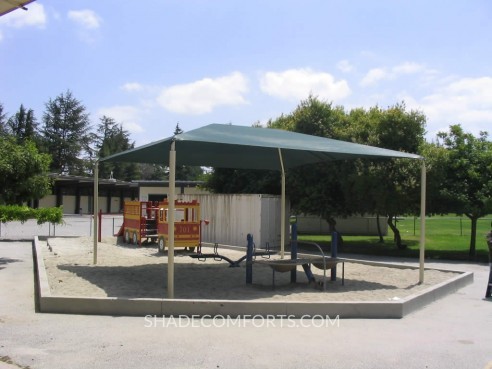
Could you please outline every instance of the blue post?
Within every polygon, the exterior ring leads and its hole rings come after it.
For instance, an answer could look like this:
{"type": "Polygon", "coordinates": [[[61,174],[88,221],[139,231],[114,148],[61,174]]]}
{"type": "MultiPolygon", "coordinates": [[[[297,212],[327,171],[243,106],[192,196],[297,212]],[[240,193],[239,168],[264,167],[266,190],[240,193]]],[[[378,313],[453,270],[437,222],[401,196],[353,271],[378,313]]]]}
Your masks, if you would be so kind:
{"type": "MultiPolygon", "coordinates": [[[[291,226],[291,259],[293,260],[297,259],[298,255],[298,249],[297,244],[298,246],[297,239],[297,223],[292,223],[291,226]]],[[[297,273],[296,269],[295,269],[291,271],[291,283],[296,283],[296,279],[297,273]]]]}
{"type": "Polygon", "coordinates": [[[253,237],[250,233],[247,236],[247,243],[246,264],[246,284],[252,284],[252,280],[253,274],[252,270],[253,254],[253,246],[254,248],[253,241],[253,237]]]}
{"type": "MultiPolygon", "coordinates": [[[[331,249],[331,256],[332,258],[336,258],[337,257],[338,241],[338,234],[337,232],[333,232],[332,234],[331,249]]],[[[336,281],[336,271],[337,273],[336,265],[335,267],[331,269],[331,281],[336,281]]]]}

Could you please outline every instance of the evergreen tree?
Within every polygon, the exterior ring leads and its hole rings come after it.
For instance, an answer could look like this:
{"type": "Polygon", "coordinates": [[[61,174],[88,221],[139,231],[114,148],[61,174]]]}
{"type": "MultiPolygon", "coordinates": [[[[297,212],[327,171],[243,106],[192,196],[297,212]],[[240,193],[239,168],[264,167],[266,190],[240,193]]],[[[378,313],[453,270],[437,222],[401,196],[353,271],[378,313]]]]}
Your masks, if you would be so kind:
{"type": "Polygon", "coordinates": [[[51,154],[53,159],[51,165],[50,170],[57,173],[84,174],[84,161],[81,157],[89,139],[89,129],[90,127],[89,116],[84,105],[73,96],[71,91],[67,90],[66,93],[62,93],[53,100],[51,98],[46,104],[46,109],[43,116],[43,126],[41,130],[43,141],[44,149],[51,154]]]}
{"type": "MultiPolygon", "coordinates": [[[[134,148],[134,142],[130,142],[129,132],[123,129],[122,125],[117,123],[114,119],[106,116],[103,116],[100,120],[96,135],[98,155],[100,159],[129,149],[134,148]]],[[[107,162],[101,162],[99,165],[99,174],[101,178],[110,178],[111,174],[115,179],[130,181],[136,178],[137,172],[137,166],[135,163],[107,162]]]]}
{"type": "Polygon", "coordinates": [[[21,143],[30,140],[36,142],[38,139],[38,135],[37,130],[38,124],[34,115],[34,111],[31,109],[26,110],[26,108],[21,104],[18,112],[8,120],[7,125],[10,134],[16,138],[17,142],[21,143]]]}

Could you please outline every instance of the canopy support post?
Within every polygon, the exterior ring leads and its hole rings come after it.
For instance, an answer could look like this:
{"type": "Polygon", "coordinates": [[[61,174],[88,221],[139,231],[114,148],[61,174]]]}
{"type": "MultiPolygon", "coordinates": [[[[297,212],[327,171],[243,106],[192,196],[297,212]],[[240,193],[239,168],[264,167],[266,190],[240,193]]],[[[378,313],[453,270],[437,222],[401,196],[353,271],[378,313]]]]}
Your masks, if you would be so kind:
{"type": "Polygon", "coordinates": [[[94,170],[93,174],[94,178],[93,201],[93,264],[96,265],[97,263],[97,258],[98,236],[98,207],[99,209],[98,200],[98,184],[99,178],[98,161],[97,159],[94,165],[94,170]]]}
{"type": "Polygon", "coordinates": [[[426,231],[425,227],[426,215],[426,168],[425,161],[426,160],[422,159],[421,176],[421,201],[420,212],[421,210],[420,219],[420,238],[419,261],[419,284],[424,283],[424,267],[425,251],[426,231]]]}
{"type": "Polygon", "coordinates": [[[168,238],[169,242],[168,249],[168,258],[167,295],[169,299],[174,299],[174,247],[175,243],[174,234],[175,212],[175,184],[176,160],[175,141],[172,141],[169,159],[169,183],[168,206],[168,238]]]}
{"type": "Polygon", "coordinates": [[[285,170],[283,160],[282,153],[280,148],[278,148],[280,162],[281,168],[281,217],[280,215],[281,223],[281,236],[280,255],[281,259],[284,259],[285,237],[286,230],[285,228],[286,194],[285,195],[286,190],[285,189],[286,185],[285,170]]]}

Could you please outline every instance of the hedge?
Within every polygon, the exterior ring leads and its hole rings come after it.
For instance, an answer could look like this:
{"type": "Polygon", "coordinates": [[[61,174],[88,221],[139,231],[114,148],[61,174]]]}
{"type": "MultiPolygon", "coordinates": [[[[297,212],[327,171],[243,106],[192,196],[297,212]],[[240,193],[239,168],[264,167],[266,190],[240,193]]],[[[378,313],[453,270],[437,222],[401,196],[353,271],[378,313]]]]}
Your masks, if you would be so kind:
{"type": "Polygon", "coordinates": [[[44,208],[34,209],[26,206],[10,205],[0,205],[0,222],[5,223],[15,221],[19,221],[22,223],[30,219],[36,219],[38,224],[42,224],[47,222],[57,224],[63,224],[63,214],[62,207],[48,208],[44,208]]]}

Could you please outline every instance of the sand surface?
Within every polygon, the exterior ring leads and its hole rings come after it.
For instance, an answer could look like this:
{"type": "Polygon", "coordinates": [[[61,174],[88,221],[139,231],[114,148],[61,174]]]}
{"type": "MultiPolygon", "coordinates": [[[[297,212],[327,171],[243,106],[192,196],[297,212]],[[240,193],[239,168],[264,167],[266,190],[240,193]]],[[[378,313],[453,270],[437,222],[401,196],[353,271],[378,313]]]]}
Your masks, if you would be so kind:
{"type": "MultiPolygon", "coordinates": [[[[245,261],[239,267],[231,268],[227,262],[210,259],[202,261],[189,257],[190,252],[178,248],[175,258],[175,298],[182,299],[274,300],[281,301],[388,301],[401,299],[454,277],[457,273],[432,270],[425,270],[425,284],[418,285],[418,270],[365,265],[356,263],[345,262],[345,285],[341,284],[342,266],[337,267],[337,281],[329,281],[330,271],[327,271],[328,280],[325,292],[314,284],[308,284],[306,276],[301,266],[297,267],[297,283],[290,284],[290,273],[275,273],[275,288],[272,288],[272,269],[267,265],[253,264],[253,285],[246,285],[246,274],[245,261]]],[[[59,296],[79,296],[133,298],[165,298],[167,279],[167,253],[159,254],[156,245],[137,247],[132,245],[118,244],[115,237],[105,238],[98,246],[98,265],[93,265],[92,237],[77,237],[75,238],[50,238],[45,241],[40,241],[52,295],[59,296]]],[[[245,251],[219,248],[219,253],[235,261],[244,255],[245,251]]],[[[317,280],[323,280],[323,271],[313,267],[312,270],[317,280]]],[[[213,248],[203,246],[202,253],[213,253],[213,248]]]]}

